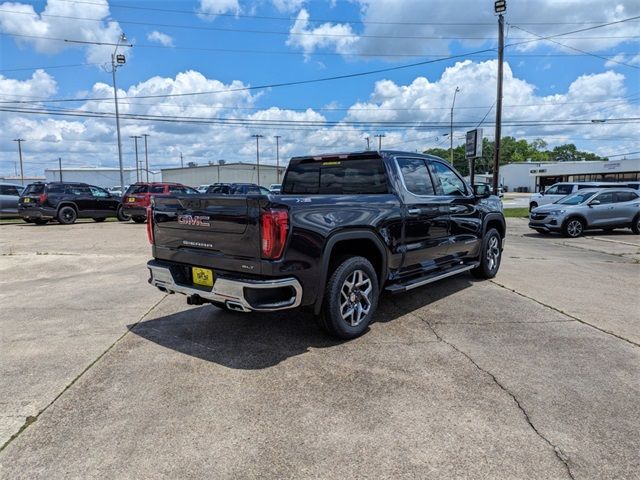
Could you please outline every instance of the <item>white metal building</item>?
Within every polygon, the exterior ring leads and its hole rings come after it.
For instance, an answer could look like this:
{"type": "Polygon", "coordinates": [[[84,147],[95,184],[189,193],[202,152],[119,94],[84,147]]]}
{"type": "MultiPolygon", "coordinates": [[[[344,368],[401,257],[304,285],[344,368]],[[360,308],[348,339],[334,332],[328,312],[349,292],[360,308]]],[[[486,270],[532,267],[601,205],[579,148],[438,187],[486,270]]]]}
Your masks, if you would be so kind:
{"type": "MultiPolygon", "coordinates": [[[[558,182],[577,181],[610,181],[615,182],[636,181],[640,180],[640,158],[610,161],[545,162],[527,162],[507,164],[500,167],[500,184],[510,192],[519,191],[536,192],[558,182]]],[[[492,174],[476,174],[475,179],[479,182],[492,182],[492,174]]]]}
{"type": "MultiPolygon", "coordinates": [[[[57,168],[51,168],[45,169],[45,177],[47,182],[57,181],[74,182],[81,182],[106,188],[120,185],[120,172],[119,168],[105,167],[63,167],[61,171],[57,168]]],[[[123,174],[125,185],[129,185],[137,181],[135,168],[123,168],[123,174]]],[[[160,181],[160,174],[157,172],[150,172],[149,177],[149,181],[160,181]]],[[[147,176],[143,173],[144,179],[145,181],[147,176]]]]}
{"type": "Polygon", "coordinates": [[[14,176],[0,176],[0,182],[4,182],[19,185],[24,184],[25,186],[31,183],[38,182],[44,182],[46,177],[40,176],[26,176],[22,177],[13,175],[14,176]],[[24,183],[21,181],[24,180],[24,183]]]}
{"type": "Polygon", "coordinates": [[[272,184],[281,183],[286,166],[279,166],[279,177],[275,165],[260,165],[260,179],[258,181],[256,164],[239,162],[237,163],[230,163],[179,168],[174,168],[162,169],[162,181],[169,182],[176,182],[195,187],[206,184],[221,183],[255,183],[267,187],[272,184]]]}

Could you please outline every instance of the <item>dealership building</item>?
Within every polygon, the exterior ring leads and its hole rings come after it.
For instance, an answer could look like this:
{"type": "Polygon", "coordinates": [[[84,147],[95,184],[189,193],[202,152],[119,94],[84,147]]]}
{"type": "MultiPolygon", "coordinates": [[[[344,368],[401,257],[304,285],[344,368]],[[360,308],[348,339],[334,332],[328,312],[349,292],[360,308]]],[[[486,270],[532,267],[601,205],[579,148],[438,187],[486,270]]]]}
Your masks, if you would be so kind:
{"type": "Polygon", "coordinates": [[[260,178],[258,180],[258,170],[256,164],[240,162],[234,163],[228,163],[186,167],[182,168],[172,168],[162,169],[162,181],[167,182],[176,182],[195,187],[202,185],[217,183],[252,183],[261,185],[267,187],[272,184],[281,183],[286,167],[281,166],[277,169],[275,165],[265,164],[259,167],[260,178]]]}
{"type": "MultiPolygon", "coordinates": [[[[60,181],[71,182],[79,182],[106,188],[108,188],[120,185],[120,169],[109,167],[66,167],[61,169],[55,168],[51,168],[45,169],[45,178],[47,182],[56,182],[60,181]]],[[[136,182],[140,172],[136,172],[136,168],[123,168],[123,176],[125,185],[129,185],[136,182]]],[[[160,181],[160,173],[149,171],[149,181],[160,181]]],[[[143,171],[143,180],[146,180],[146,175],[143,171]]]]}
{"type": "MultiPolygon", "coordinates": [[[[542,190],[557,182],[579,182],[600,181],[615,182],[636,181],[640,180],[640,158],[609,161],[527,162],[507,164],[500,167],[500,184],[509,192],[519,191],[534,192],[542,190]]],[[[476,175],[477,181],[486,181],[491,182],[491,175],[476,175]]]]}

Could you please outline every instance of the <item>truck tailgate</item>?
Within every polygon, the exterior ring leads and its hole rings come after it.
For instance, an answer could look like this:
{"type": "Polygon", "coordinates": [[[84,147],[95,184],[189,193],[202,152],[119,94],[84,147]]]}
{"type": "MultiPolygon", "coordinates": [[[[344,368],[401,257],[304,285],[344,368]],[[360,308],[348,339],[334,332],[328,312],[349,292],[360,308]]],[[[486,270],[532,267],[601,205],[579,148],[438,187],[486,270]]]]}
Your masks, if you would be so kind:
{"type": "Polygon", "coordinates": [[[261,253],[259,227],[259,197],[250,197],[238,195],[183,195],[185,196],[157,197],[154,201],[153,213],[154,247],[156,258],[218,269],[255,274],[259,274],[261,253]]]}

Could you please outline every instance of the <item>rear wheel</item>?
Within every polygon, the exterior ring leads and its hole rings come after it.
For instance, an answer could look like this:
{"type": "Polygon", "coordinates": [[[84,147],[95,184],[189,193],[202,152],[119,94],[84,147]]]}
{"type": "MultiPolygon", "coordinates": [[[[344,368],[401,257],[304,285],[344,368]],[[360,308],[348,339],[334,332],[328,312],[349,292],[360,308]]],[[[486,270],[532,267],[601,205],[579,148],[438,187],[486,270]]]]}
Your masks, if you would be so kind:
{"type": "Polygon", "coordinates": [[[60,223],[67,225],[75,223],[77,218],[77,214],[74,208],[70,206],[63,206],[58,212],[57,218],[60,223]]]}
{"type": "Polygon", "coordinates": [[[98,223],[103,222],[107,219],[103,217],[99,217],[101,218],[93,218],[94,221],[98,223]]]}
{"type": "Polygon", "coordinates": [[[146,221],[146,217],[137,216],[133,216],[132,219],[135,223],[143,223],[146,221]]]}
{"type": "Polygon", "coordinates": [[[502,249],[501,246],[501,238],[497,230],[491,227],[486,233],[483,239],[480,257],[480,264],[471,270],[472,275],[477,278],[486,279],[494,278],[497,273],[501,262],[502,249]]]}
{"type": "Polygon", "coordinates": [[[117,210],[117,217],[118,221],[124,222],[129,221],[131,217],[125,214],[124,210],[122,205],[120,205],[117,210]]]}
{"type": "Polygon", "coordinates": [[[579,218],[575,217],[573,218],[569,218],[563,225],[562,229],[564,236],[571,238],[576,238],[582,235],[584,231],[585,227],[584,221],[579,218]]]}
{"type": "Polygon", "coordinates": [[[637,235],[640,234],[640,214],[638,214],[633,220],[631,229],[633,233],[637,235]]]}
{"type": "Polygon", "coordinates": [[[366,258],[357,256],[346,259],[340,263],[331,276],[326,286],[322,311],[319,323],[323,329],[333,336],[344,339],[353,339],[363,334],[368,327],[377,307],[379,293],[377,275],[372,265],[366,258]]]}

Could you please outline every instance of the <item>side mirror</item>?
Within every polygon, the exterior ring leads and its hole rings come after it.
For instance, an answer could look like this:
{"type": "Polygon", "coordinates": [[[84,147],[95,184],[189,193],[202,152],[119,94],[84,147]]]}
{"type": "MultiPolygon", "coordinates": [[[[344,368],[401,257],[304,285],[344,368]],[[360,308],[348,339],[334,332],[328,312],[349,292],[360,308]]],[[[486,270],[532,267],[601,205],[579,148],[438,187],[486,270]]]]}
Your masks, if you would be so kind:
{"type": "Polygon", "coordinates": [[[595,199],[590,202],[589,201],[589,206],[592,206],[601,204],[601,202],[599,200],[595,199]]]}
{"type": "Polygon", "coordinates": [[[475,196],[478,198],[487,198],[491,196],[491,189],[489,185],[485,184],[477,184],[473,186],[475,196]]]}

